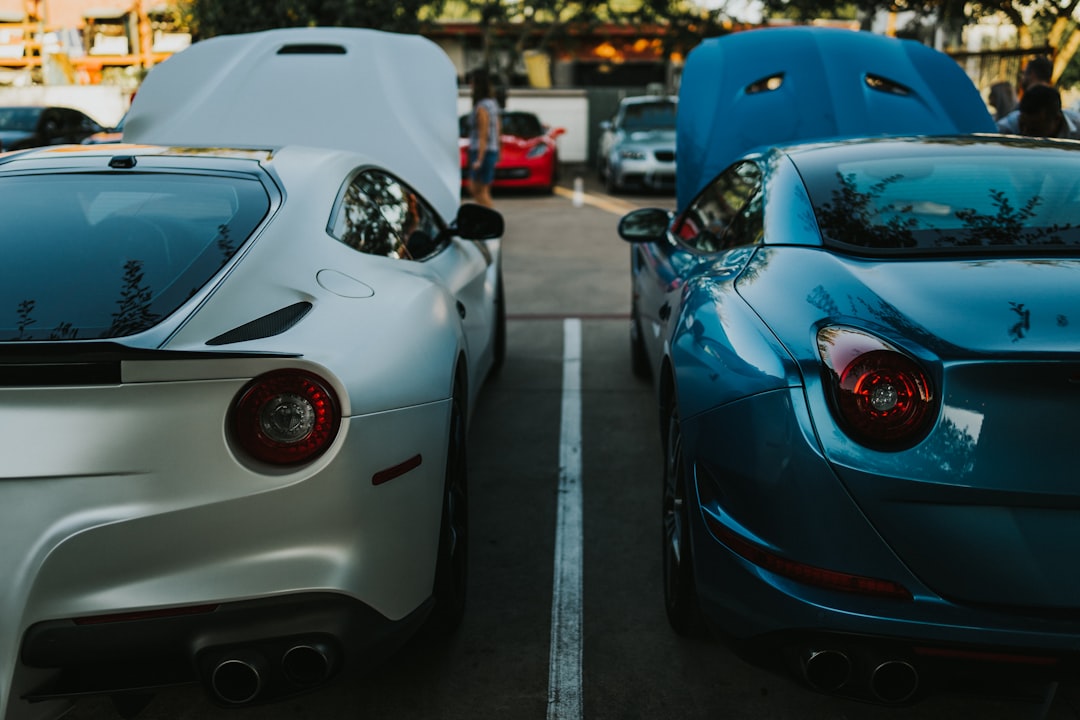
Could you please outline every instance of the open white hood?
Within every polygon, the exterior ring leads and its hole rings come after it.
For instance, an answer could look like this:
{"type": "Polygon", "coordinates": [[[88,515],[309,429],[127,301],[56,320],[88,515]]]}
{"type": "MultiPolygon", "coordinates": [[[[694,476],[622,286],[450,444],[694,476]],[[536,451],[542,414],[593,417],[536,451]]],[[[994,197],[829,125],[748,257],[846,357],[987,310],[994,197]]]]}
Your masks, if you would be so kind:
{"type": "Polygon", "coordinates": [[[459,205],[460,189],[456,69],[441,47],[423,37],[354,28],[297,28],[217,37],[198,42],[153,69],[140,88],[125,122],[124,138],[127,142],[176,146],[257,148],[274,149],[290,144],[327,147],[360,153],[404,179],[428,199],[445,219],[453,218],[459,205]]]}

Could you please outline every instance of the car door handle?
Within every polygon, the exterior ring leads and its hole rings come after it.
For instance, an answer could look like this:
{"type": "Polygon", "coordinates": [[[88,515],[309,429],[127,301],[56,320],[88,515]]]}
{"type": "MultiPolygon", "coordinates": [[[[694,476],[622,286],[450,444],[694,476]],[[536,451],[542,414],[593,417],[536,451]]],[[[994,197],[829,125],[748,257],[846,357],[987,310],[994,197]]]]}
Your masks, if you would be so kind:
{"type": "Polygon", "coordinates": [[[658,315],[661,320],[666,321],[670,317],[671,313],[671,307],[668,302],[664,302],[662,306],[658,309],[658,315]]]}
{"type": "Polygon", "coordinates": [[[457,311],[461,319],[466,319],[466,307],[461,301],[457,301],[456,304],[457,311]]]}

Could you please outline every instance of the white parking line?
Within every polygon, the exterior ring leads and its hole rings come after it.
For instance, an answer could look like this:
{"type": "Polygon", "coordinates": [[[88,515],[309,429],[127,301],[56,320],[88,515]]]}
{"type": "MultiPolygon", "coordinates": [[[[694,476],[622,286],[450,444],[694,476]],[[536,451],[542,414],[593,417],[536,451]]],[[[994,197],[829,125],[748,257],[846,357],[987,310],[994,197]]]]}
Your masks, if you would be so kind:
{"type": "Polygon", "coordinates": [[[581,319],[568,317],[564,322],[564,346],[558,498],[555,545],[547,720],[580,720],[583,716],[582,687],[582,587],[583,545],[581,476],[582,470],[581,411],[581,319]]]}

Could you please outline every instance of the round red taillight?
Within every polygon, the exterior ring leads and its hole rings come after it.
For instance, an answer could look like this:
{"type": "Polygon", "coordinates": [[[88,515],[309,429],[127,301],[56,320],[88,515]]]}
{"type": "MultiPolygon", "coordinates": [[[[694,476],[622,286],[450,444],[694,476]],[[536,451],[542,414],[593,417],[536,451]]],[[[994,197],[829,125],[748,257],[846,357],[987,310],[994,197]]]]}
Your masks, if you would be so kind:
{"type": "Polygon", "coordinates": [[[254,459],[277,465],[293,465],[313,460],[326,451],[336,436],[340,423],[339,405],[334,394],[327,383],[313,373],[291,370],[269,372],[253,380],[238,394],[232,415],[232,429],[239,446],[254,459]]]}
{"type": "Polygon", "coordinates": [[[833,408],[843,429],[855,440],[871,448],[885,450],[900,450],[913,446],[925,436],[935,416],[935,398],[929,376],[915,360],[883,340],[859,331],[827,327],[819,335],[819,349],[827,370],[826,374],[831,385],[833,408]]]}

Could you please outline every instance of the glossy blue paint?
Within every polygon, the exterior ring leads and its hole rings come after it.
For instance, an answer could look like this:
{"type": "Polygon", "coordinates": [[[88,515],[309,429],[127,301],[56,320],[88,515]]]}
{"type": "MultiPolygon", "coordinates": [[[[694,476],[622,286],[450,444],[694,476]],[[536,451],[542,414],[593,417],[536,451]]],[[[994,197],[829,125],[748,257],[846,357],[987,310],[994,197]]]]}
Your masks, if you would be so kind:
{"type": "MultiPolygon", "coordinates": [[[[680,111],[680,182],[679,210],[664,239],[633,246],[634,312],[648,325],[644,339],[663,408],[673,407],[678,423],[663,423],[667,448],[681,448],[680,473],[665,475],[665,528],[674,527],[675,489],[685,483],[694,591],[706,623],[754,652],[794,660],[822,647],[847,652],[853,667],[851,680],[827,691],[887,703],[868,680],[882,658],[911,662],[917,673],[942,670],[924,654],[964,649],[994,657],[1010,673],[1034,654],[1041,677],[1054,677],[1055,663],[1080,663],[1080,576],[1071,570],[1080,548],[1080,487],[1073,464],[1080,377],[1080,157],[1076,144],[963,134],[990,128],[981,99],[951,59],[915,44],[855,33],[801,28],[740,33],[706,43],[683,77],[680,111]],[[890,349],[859,357],[862,368],[897,351],[925,377],[927,421],[915,435],[878,445],[856,432],[838,410],[837,375],[866,348],[890,349]],[[853,335],[864,347],[830,366],[822,358],[823,346],[839,357],[853,335]],[[906,95],[881,90],[882,79],[904,86],[906,95]],[[779,84],[757,83],[782,73],[779,84]]],[[[670,571],[665,577],[669,613],[680,604],[670,571]]],[[[884,390],[904,390],[888,366],[884,390]]]]}
{"type": "Polygon", "coordinates": [[[675,369],[675,381],[680,408],[684,418],[689,418],[717,407],[752,395],[801,384],[797,367],[783,346],[732,288],[733,280],[726,283],[709,278],[695,281],[688,285],[670,347],[670,357],[675,369]]]}
{"type": "Polygon", "coordinates": [[[952,58],[921,43],[842,29],[799,26],[750,30],[705,40],[688,54],[681,80],[677,126],[677,207],[683,209],[707,182],[740,155],[756,147],[805,140],[874,135],[933,134],[996,132],[996,127],[976,87],[952,58]]]}

